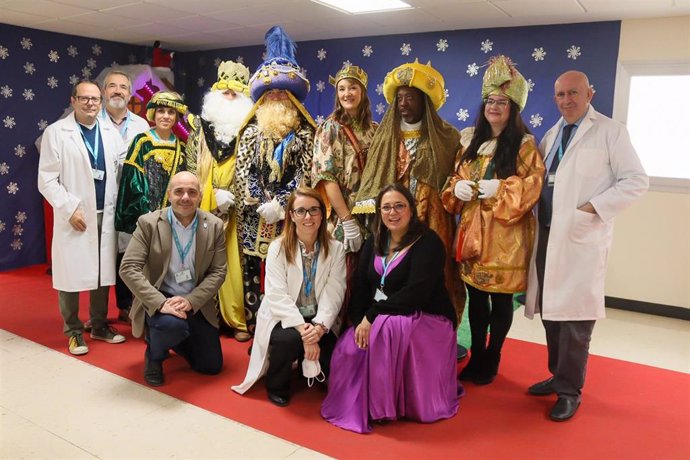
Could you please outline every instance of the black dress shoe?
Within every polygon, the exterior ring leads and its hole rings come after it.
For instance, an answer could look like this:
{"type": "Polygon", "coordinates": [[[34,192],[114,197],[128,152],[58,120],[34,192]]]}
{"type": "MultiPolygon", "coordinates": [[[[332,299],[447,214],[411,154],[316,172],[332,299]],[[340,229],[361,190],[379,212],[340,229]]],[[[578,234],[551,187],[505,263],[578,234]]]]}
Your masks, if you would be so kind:
{"type": "Polygon", "coordinates": [[[163,371],[161,362],[153,361],[149,360],[148,357],[145,357],[145,362],[144,379],[148,385],[156,387],[163,385],[164,381],[163,371]]]}
{"type": "Polygon", "coordinates": [[[550,395],[555,393],[553,386],[553,382],[554,378],[551,377],[543,381],[537,383],[533,385],[528,388],[528,394],[536,396],[543,396],[550,395]]]}
{"type": "Polygon", "coordinates": [[[565,421],[573,417],[580,405],[580,401],[576,399],[572,399],[564,397],[559,397],[556,403],[552,409],[550,413],[550,418],[554,421],[559,421],[557,422],[565,421]]]}
{"type": "Polygon", "coordinates": [[[280,407],[284,407],[288,405],[289,403],[289,399],[269,392],[268,395],[268,399],[274,404],[280,407]]]}
{"type": "Polygon", "coordinates": [[[468,352],[467,348],[459,344],[457,344],[457,361],[461,361],[462,360],[468,356],[468,352]]]}

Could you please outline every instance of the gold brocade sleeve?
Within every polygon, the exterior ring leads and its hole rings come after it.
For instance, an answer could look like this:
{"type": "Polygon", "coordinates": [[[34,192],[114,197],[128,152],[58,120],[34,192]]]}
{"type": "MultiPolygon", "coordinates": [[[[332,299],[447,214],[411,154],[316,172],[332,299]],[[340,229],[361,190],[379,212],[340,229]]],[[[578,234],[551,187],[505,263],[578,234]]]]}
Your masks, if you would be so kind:
{"type": "Polygon", "coordinates": [[[530,211],[537,202],[541,192],[545,171],[545,167],[533,136],[529,135],[523,139],[518,156],[517,167],[517,174],[503,179],[495,198],[488,200],[484,200],[483,206],[490,206],[493,211],[493,217],[507,225],[511,225],[519,221],[526,213],[530,211]]]}

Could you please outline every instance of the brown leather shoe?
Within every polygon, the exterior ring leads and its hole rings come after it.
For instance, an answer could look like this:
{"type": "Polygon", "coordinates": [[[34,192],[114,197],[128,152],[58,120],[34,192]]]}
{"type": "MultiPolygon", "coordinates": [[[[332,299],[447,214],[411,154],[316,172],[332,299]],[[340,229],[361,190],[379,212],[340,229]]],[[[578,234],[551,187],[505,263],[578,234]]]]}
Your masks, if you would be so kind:
{"type": "Polygon", "coordinates": [[[245,342],[249,341],[252,337],[248,332],[237,330],[235,330],[233,335],[234,339],[238,341],[239,342],[245,342]]]}

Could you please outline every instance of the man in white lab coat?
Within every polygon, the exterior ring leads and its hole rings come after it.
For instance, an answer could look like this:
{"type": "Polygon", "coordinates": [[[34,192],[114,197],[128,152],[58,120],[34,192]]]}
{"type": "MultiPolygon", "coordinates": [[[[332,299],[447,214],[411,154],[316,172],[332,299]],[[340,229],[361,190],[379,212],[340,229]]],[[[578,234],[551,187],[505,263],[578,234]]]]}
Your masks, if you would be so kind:
{"type": "Polygon", "coordinates": [[[604,300],[604,284],[608,253],[613,237],[613,218],[648,189],[648,178],[630,141],[626,128],[619,123],[597,112],[590,104],[593,94],[586,74],[576,71],[567,71],[556,80],[554,100],[562,117],[546,134],[540,145],[547,171],[538,208],[538,228],[529,273],[525,314],[530,318],[539,312],[545,328],[548,351],[548,365],[551,377],[530,387],[528,393],[534,395],[558,394],[558,398],[549,415],[553,421],[564,421],[572,417],[579,407],[584,383],[590,341],[595,321],[605,317],[604,300]]]}
{"type": "Polygon", "coordinates": [[[117,190],[116,179],[119,157],[125,148],[120,135],[110,124],[98,122],[97,116],[101,106],[101,92],[97,82],[81,81],[73,88],[71,102],[74,112],[46,128],[41,144],[38,174],[38,188],[54,209],[54,232],[52,244],[53,286],[58,291],[59,305],[64,322],[64,332],[69,338],[68,347],[71,354],[82,355],[89,351],[83,336],[84,325],[79,318],[79,291],[90,291],[90,314],[92,325],[91,338],[111,343],[122,343],[126,338],[107,325],[108,293],[109,286],[115,284],[115,262],[117,243],[114,227],[114,212],[117,190]]]}

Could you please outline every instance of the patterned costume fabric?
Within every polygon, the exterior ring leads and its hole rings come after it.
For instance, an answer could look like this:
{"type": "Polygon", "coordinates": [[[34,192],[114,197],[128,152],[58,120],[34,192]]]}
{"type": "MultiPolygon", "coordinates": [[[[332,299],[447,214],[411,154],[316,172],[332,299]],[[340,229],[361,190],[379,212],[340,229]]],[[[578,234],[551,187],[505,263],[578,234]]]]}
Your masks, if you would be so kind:
{"type": "MultiPolygon", "coordinates": [[[[503,180],[495,196],[487,200],[463,202],[454,195],[455,184],[462,179],[477,181],[483,179],[487,169],[494,155],[497,143],[493,138],[479,147],[477,160],[462,163],[442,194],[442,200],[446,209],[453,214],[461,214],[461,226],[471,228],[477,228],[478,232],[464,236],[474,240],[480,249],[479,255],[461,262],[461,278],[471,286],[486,292],[509,293],[523,292],[526,288],[527,267],[532,250],[536,220],[530,211],[539,198],[544,175],[544,166],[534,136],[528,134],[523,137],[518,156],[516,174],[503,180]],[[472,219],[481,219],[481,224],[475,227],[469,224],[472,219]]],[[[474,134],[474,128],[465,128],[461,134],[462,147],[458,155],[459,159],[464,150],[468,148],[474,134]]],[[[450,256],[454,256],[456,248],[451,248],[450,256]]]]}
{"type": "Polygon", "coordinates": [[[171,178],[178,172],[186,170],[185,149],[185,143],[176,138],[173,143],[159,140],[149,131],[135,137],[131,144],[125,161],[122,170],[115,216],[115,224],[116,230],[128,233],[134,233],[139,216],[164,207],[168,204],[166,191],[171,178]]]}
{"type": "MultiPolygon", "coordinates": [[[[356,152],[342,125],[331,114],[316,130],[314,145],[314,153],[312,169],[312,186],[317,189],[322,181],[332,181],[338,184],[348,209],[352,210],[359,187],[361,175],[356,152]]],[[[350,127],[361,149],[361,159],[365,164],[370,144],[379,125],[373,122],[368,130],[364,130],[357,124],[350,127]]],[[[328,220],[329,230],[333,236],[343,243],[344,234],[341,222],[336,213],[331,211],[328,220]]],[[[362,224],[360,228],[366,228],[362,224]]]]}

